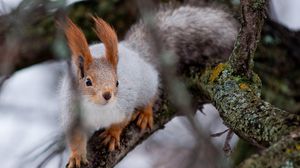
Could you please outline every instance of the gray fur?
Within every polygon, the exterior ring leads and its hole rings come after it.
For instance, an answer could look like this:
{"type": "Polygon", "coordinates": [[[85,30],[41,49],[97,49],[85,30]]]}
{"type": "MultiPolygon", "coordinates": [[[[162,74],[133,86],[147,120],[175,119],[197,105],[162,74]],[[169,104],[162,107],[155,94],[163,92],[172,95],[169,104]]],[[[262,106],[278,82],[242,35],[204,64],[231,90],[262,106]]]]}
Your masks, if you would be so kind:
{"type": "MultiPolygon", "coordinates": [[[[184,6],[174,9],[167,8],[158,11],[154,18],[159,35],[165,48],[166,49],[176,54],[179,58],[181,63],[190,64],[199,64],[201,65],[218,63],[228,57],[233,47],[234,42],[236,38],[238,25],[230,14],[221,9],[209,7],[201,7],[184,6]]],[[[146,60],[156,66],[158,65],[158,60],[154,54],[152,42],[149,37],[150,33],[143,21],[141,20],[140,22],[133,26],[126,36],[125,40],[127,46],[136,51],[146,60]]]]}

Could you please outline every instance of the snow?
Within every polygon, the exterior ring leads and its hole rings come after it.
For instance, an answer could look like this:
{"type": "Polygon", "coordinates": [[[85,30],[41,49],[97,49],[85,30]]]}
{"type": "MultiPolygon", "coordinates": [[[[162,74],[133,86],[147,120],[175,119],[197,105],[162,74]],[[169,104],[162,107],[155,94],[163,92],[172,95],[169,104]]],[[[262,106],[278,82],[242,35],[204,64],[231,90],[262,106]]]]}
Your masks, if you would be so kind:
{"type": "Polygon", "coordinates": [[[300,9],[299,11],[300,5],[300,1],[298,0],[272,0],[271,6],[272,4],[273,6],[275,11],[272,18],[273,18],[290,29],[293,30],[299,30],[300,28],[300,18],[299,20],[300,14],[300,9]]]}
{"type": "Polygon", "coordinates": [[[57,113],[58,115],[57,99],[55,96],[54,87],[57,82],[56,75],[58,72],[60,63],[50,64],[44,63],[16,72],[3,86],[0,96],[0,157],[0,161],[3,167],[17,167],[19,163],[18,160],[20,160],[25,152],[31,150],[35,146],[45,140],[50,135],[54,134],[58,124],[57,113]],[[56,72],[52,70],[56,68],[56,72]]]}

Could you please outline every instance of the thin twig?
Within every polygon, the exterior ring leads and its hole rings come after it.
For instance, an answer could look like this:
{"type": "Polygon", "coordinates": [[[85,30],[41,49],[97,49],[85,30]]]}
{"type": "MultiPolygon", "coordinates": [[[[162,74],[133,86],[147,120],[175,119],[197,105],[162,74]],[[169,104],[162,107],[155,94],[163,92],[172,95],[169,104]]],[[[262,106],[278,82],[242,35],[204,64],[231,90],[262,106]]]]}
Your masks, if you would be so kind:
{"type": "Polygon", "coordinates": [[[230,128],[229,130],[226,137],[224,144],[223,150],[228,157],[230,155],[232,151],[231,147],[230,142],[234,133],[230,128]]]}
{"type": "Polygon", "coordinates": [[[216,133],[209,135],[212,137],[218,137],[222,135],[228,131],[230,129],[227,129],[221,132],[216,133]]]}

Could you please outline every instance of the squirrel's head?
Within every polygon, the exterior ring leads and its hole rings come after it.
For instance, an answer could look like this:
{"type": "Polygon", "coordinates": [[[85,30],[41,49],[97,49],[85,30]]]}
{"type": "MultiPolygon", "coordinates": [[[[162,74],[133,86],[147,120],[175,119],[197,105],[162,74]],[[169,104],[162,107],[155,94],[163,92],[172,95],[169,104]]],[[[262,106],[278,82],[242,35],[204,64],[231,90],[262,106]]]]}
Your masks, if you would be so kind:
{"type": "Polygon", "coordinates": [[[94,103],[103,105],[106,104],[114,99],[117,92],[118,86],[117,72],[118,54],[118,41],[117,36],[114,30],[103,20],[97,17],[92,17],[95,23],[95,31],[97,35],[103,43],[105,47],[105,56],[98,58],[93,58],[89,49],[87,41],[83,33],[71,20],[67,18],[67,23],[64,27],[64,29],[68,42],[69,47],[72,54],[72,62],[76,67],[78,83],[80,92],[84,95],[88,97],[90,101],[94,102],[94,103]]]}

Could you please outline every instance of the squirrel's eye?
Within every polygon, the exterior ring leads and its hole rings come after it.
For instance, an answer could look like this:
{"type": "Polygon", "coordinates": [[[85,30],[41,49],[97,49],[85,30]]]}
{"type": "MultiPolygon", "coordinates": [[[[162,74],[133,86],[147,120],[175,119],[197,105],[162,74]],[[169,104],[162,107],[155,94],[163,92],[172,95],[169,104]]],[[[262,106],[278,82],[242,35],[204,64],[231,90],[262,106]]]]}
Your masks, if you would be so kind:
{"type": "Polygon", "coordinates": [[[117,80],[116,85],[117,88],[119,84],[119,83],[117,80]]]}
{"type": "Polygon", "coordinates": [[[86,84],[86,86],[92,86],[92,82],[88,77],[85,82],[86,84]]]}

